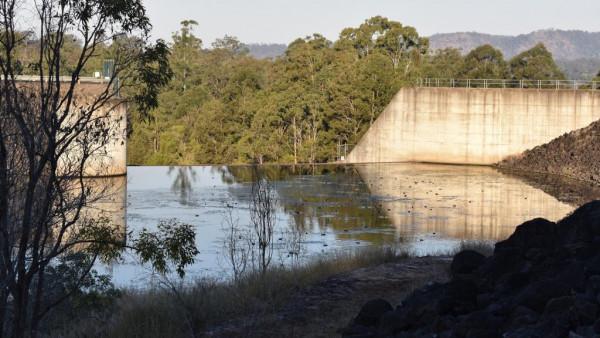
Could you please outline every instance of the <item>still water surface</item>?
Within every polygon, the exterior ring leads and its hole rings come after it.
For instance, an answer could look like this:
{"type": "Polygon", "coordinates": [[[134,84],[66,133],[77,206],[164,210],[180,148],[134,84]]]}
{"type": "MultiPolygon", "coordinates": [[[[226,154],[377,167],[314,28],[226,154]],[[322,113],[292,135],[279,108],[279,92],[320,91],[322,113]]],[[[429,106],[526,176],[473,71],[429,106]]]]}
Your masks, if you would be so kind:
{"type": "MultiPolygon", "coordinates": [[[[278,201],[276,213],[277,229],[274,237],[276,244],[288,228],[300,229],[303,234],[304,259],[316,255],[326,255],[335,250],[345,250],[374,245],[398,245],[418,255],[432,255],[450,252],[463,240],[497,241],[507,238],[518,224],[535,217],[542,217],[556,221],[576,208],[577,203],[564,203],[526,180],[485,167],[414,164],[375,164],[347,166],[266,166],[264,170],[276,193],[278,201]]],[[[195,264],[187,270],[190,277],[207,276],[222,278],[229,275],[229,268],[222,256],[224,217],[230,211],[240,225],[250,225],[249,208],[252,174],[251,167],[235,166],[205,166],[201,167],[129,167],[126,182],[126,215],[122,212],[124,191],[117,193],[112,210],[113,218],[126,217],[127,231],[137,232],[143,227],[154,229],[160,220],[174,219],[194,225],[197,231],[197,246],[201,252],[195,264]]],[[[148,281],[149,271],[129,257],[124,264],[115,264],[109,269],[118,285],[142,285],[148,281]]],[[[274,264],[285,262],[287,250],[283,244],[277,243],[278,252],[274,256],[274,264]]]]}

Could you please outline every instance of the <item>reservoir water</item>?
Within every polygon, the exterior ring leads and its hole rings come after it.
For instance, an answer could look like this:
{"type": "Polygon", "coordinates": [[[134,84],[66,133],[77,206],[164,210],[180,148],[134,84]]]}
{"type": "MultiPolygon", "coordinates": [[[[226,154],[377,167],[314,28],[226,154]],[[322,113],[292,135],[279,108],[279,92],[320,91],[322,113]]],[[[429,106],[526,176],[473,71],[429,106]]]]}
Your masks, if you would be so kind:
{"type": "MultiPolygon", "coordinates": [[[[532,218],[541,217],[557,221],[586,201],[600,197],[600,192],[591,188],[560,188],[554,178],[536,177],[532,180],[501,172],[491,167],[458,166],[402,163],[398,164],[291,166],[264,166],[261,171],[269,180],[277,200],[276,210],[275,251],[272,264],[284,264],[289,258],[286,233],[299,233],[302,249],[301,260],[320,255],[327,255],[336,250],[352,250],[359,247],[386,245],[394,245],[418,255],[433,255],[449,253],[463,241],[497,241],[509,237],[516,226],[532,218]]],[[[188,270],[189,278],[204,277],[225,278],[231,274],[223,253],[225,219],[229,216],[242,228],[250,224],[250,202],[253,172],[250,166],[203,166],[199,167],[128,167],[128,177],[112,179],[116,193],[100,205],[116,221],[126,219],[126,231],[135,233],[143,228],[154,229],[161,220],[173,219],[193,225],[197,233],[196,242],[200,252],[195,263],[188,270]]],[[[108,268],[116,284],[140,286],[148,282],[149,270],[127,255],[125,261],[108,268]]]]}

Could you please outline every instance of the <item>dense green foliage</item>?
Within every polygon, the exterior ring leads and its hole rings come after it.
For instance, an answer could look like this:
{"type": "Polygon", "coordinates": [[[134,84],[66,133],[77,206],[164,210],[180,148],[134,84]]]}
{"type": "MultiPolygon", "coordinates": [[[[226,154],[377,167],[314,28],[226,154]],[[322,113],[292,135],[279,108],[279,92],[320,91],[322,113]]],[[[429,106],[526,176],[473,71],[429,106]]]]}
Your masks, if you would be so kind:
{"type": "Polygon", "coordinates": [[[202,41],[192,33],[196,22],[184,20],[180,31],[173,35],[171,62],[175,77],[161,94],[159,107],[152,112],[150,120],[133,119],[133,133],[129,141],[128,160],[130,164],[263,163],[267,162],[302,163],[326,162],[336,159],[339,144],[355,144],[383,110],[400,87],[411,83],[419,77],[508,79],[515,78],[563,78],[547,50],[541,45],[516,57],[508,64],[500,51],[487,44],[477,48],[464,57],[457,49],[445,49],[429,53],[427,39],[420,37],[415,29],[381,17],[373,17],[356,28],[343,29],[337,41],[332,42],[317,34],[291,42],[283,56],[273,60],[260,60],[252,57],[240,42],[229,36],[215,42],[212,49],[202,49],[202,41]]]}
{"type": "MultiPolygon", "coordinates": [[[[318,34],[293,41],[282,56],[274,59],[262,59],[252,56],[248,47],[233,37],[227,36],[214,42],[210,48],[204,48],[202,40],[193,33],[197,22],[190,20],[183,21],[180,31],[174,34],[168,50],[160,43],[146,51],[149,56],[160,54],[163,61],[150,65],[151,72],[143,71],[148,67],[142,59],[135,80],[125,92],[141,102],[131,108],[128,164],[165,165],[215,163],[311,163],[332,161],[338,156],[338,145],[355,144],[383,110],[400,87],[412,84],[418,78],[522,79],[565,79],[547,49],[540,44],[506,62],[501,51],[489,45],[478,46],[465,56],[453,48],[430,51],[428,39],[421,37],[414,28],[380,17],[372,17],[358,27],[343,29],[337,41],[330,41],[318,34]]],[[[111,58],[117,48],[142,48],[133,41],[124,40],[100,47],[81,74],[88,76],[102,69],[102,60],[111,58]]],[[[20,49],[19,62],[24,75],[36,69],[35,59],[36,41],[32,39],[20,49]]],[[[80,43],[74,37],[64,42],[64,62],[68,65],[70,55],[76,56],[80,43]]]]}
{"type": "Polygon", "coordinates": [[[292,42],[283,57],[273,60],[258,60],[248,55],[247,51],[235,38],[227,37],[214,43],[211,50],[202,49],[202,41],[193,34],[194,21],[185,21],[181,30],[173,36],[171,65],[175,77],[159,97],[161,104],[153,111],[151,120],[134,119],[133,132],[129,144],[128,155],[130,164],[187,164],[208,163],[321,162],[335,159],[338,144],[356,143],[401,86],[419,76],[420,65],[427,50],[427,40],[419,37],[415,29],[376,16],[357,28],[344,29],[338,41],[332,42],[317,34],[292,42]]]}
{"type": "Polygon", "coordinates": [[[459,73],[459,78],[478,79],[503,79],[509,77],[509,69],[501,51],[490,45],[483,45],[476,48],[466,55],[463,65],[459,73]]]}
{"type": "Polygon", "coordinates": [[[564,80],[566,77],[554,62],[552,55],[543,44],[538,44],[532,48],[516,56],[510,61],[510,66],[513,79],[540,80],[564,80]]]}
{"type": "Polygon", "coordinates": [[[193,31],[195,21],[183,21],[181,30],[173,35],[170,61],[174,74],[173,80],[161,91],[158,108],[152,111],[149,119],[133,116],[133,129],[128,148],[129,164],[162,165],[216,163],[314,163],[334,160],[338,154],[338,144],[355,144],[383,110],[400,87],[411,84],[421,77],[506,79],[517,78],[564,78],[546,49],[539,45],[507,62],[500,51],[489,45],[478,47],[463,57],[458,49],[447,49],[430,52],[428,39],[419,36],[415,29],[381,17],[374,17],[355,28],[343,29],[337,41],[332,42],[318,34],[293,41],[281,57],[271,60],[261,60],[250,56],[247,48],[233,37],[226,36],[206,49],[193,31]]]}

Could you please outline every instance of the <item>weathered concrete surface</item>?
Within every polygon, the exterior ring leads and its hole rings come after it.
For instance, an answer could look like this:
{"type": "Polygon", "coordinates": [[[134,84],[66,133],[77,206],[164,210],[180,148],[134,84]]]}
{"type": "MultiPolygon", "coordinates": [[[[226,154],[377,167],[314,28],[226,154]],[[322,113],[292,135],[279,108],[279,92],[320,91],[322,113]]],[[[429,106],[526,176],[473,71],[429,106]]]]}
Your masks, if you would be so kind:
{"type": "MultiPolygon", "coordinates": [[[[105,145],[97,145],[93,155],[86,162],[84,173],[86,177],[125,176],[127,172],[126,159],[127,105],[120,99],[115,97],[108,100],[104,106],[95,111],[91,123],[97,123],[99,119],[104,122],[111,140],[105,145]]],[[[77,113],[88,111],[89,107],[106,91],[108,83],[102,79],[88,78],[82,78],[75,88],[74,99],[72,103],[70,119],[75,120],[82,117],[77,113]]],[[[34,91],[39,90],[39,78],[23,76],[17,79],[19,86],[24,89],[34,91]]],[[[81,152],[76,143],[63,161],[71,163],[76,163],[81,152]]],[[[63,90],[70,81],[71,77],[61,77],[60,81],[65,82],[63,90]]],[[[68,118],[65,122],[65,127],[72,123],[68,118]]]]}
{"type": "Polygon", "coordinates": [[[587,126],[594,121],[600,119],[600,91],[580,90],[496,89],[470,88],[403,88],[397,95],[349,155],[346,161],[352,163],[405,162],[405,161],[461,164],[493,164],[507,157],[548,142],[564,133],[587,126]]]}
{"type": "Polygon", "coordinates": [[[88,160],[85,170],[85,175],[89,177],[115,176],[126,175],[127,171],[126,158],[126,132],[127,128],[126,107],[125,103],[99,111],[97,115],[107,115],[109,120],[108,125],[110,129],[110,142],[107,144],[88,160]]]}

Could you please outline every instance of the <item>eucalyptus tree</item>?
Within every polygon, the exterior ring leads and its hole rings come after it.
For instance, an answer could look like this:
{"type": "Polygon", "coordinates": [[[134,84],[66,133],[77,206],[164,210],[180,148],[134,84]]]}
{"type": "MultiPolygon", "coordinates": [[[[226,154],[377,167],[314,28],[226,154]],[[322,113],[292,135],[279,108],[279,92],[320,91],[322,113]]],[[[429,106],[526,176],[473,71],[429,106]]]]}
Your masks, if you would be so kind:
{"type": "Polygon", "coordinates": [[[400,22],[393,21],[381,16],[377,16],[366,20],[363,24],[356,28],[347,28],[342,31],[340,38],[336,44],[338,48],[344,48],[351,47],[356,50],[357,54],[360,58],[365,57],[377,51],[382,53],[388,57],[393,65],[394,69],[398,69],[403,62],[405,67],[404,73],[407,74],[413,65],[412,60],[426,53],[428,49],[429,43],[427,38],[420,37],[417,31],[414,27],[402,25],[400,22]]]}
{"type": "Polygon", "coordinates": [[[460,50],[453,48],[446,48],[437,50],[428,55],[420,71],[422,77],[427,78],[455,79],[459,77],[460,72],[463,67],[464,58],[461,54],[460,50]]]}
{"type": "Polygon", "coordinates": [[[501,51],[490,45],[483,45],[474,49],[465,56],[462,68],[459,72],[458,77],[465,79],[507,79],[510,75],[509,68],[505,60],[501,51]]]}
{"type": "Polygon", "coordinates": [[[167,50],[163,44],[145,45],[151,27],[141,0],[0,0],[0,293],[0,335],[19,337],[40,335],[45,318],[84,284],[98,260],[108,261],[119,258],[123,249],[130,247],[140,254],[142,261],[150,262],[159,272],[166,272],[173,263],[182,276],[186,265],[192,262],[197,251],[194,245],[194,232],[191,226],[177,223],[162,223],[157,234],[143,230],[138,237],[125,242],[122,233],[108,219],[88,213],[85,209],[105,194],[86,178],[88,167],[99,156],[103,156],[111,142],[123,142],[124,133],[109,115],[117,106],[137,100],[141,110],[156,106],[156,85],[146,81],[166,82],[163,74],[167,50]],[[14,62],[20,44],[25,40],[17,33],[24,13],[34,13],[37,33],[36,81],[20,82],[14,62]],[[124,36],[137,36],[127,43],[117,45],[113,53],[114,67],[105,85],[86,90],[80,82],[83,69],[100,49],[124,36]],[[67,257],[75,254],[84,255],[74,276],[58,276],[57,284],[70,286],[63,292],[54,292],[47,274],[67,257]],[[77,55],[65,70],[63,49],[73,34],[80,40],[77,55]],[[131,93],[128,97],[120,97],[119,93],[131,93]],[[68,284],[60,278],[71,278],[68,284]]]}
{"type": "Polygon", "coordinates": [[[516,80],[565,80],[566,78],[564,74],[556,64],[553,58],[552,53],[548,51],[544,45],[540,43],[530,49],[519,54],[510,60],[510,69],[512,78],[516,80]]]}

